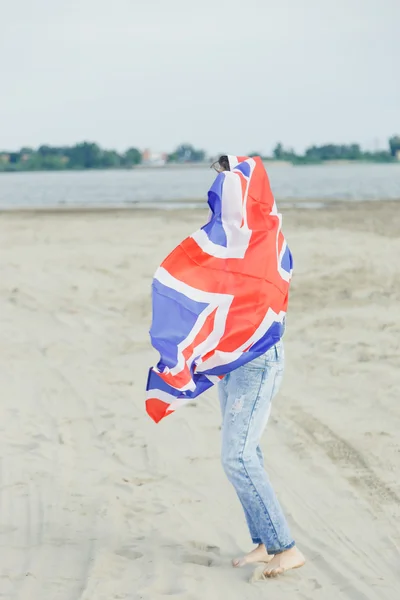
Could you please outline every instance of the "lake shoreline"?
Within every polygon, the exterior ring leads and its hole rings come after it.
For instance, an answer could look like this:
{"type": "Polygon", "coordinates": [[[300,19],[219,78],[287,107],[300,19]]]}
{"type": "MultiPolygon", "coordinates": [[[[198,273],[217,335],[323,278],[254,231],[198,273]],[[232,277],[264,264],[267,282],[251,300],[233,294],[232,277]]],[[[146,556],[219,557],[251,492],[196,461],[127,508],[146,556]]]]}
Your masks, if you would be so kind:
{"type": "MultiPolygon", "coordinates": [[[[118,167],[81,168],[39,169],[8,169],[0,170],[0,175],[4,174],[43,173],[69,173],[98,172],[105,171],[109,172],[154,171],[175,171],[193,169],[211,169],[211,163],[207,161],[205,162],[179,163],[155,164],[141,164],[128,167],[124,166],[118,167]]],[[[395,165],[400,166],[400,160],[395,159],[386,161],[372,160],[352,160],[348,159],[338,160],[328,160],[304,162],[293,162],[285,160],[264,159],[263,164],[267,167],[291,167],[295,168],[304,167],[332,167],[353,166],[390,165],[395,165]]]]}
{"type": "MultiPolygon", "coordinates": [[[[66,205],[62,206],[22,207],[17,206],[8,208],[0,207],[0,216],[24,215],[26,216],[55,215],[92,214],[117,214],[134,213],[151,215],[169,213],[205,212],[208,208],[206,200],[177,200],[173,202],[155,203],[138,202],[129,205],[81,206],[66,205]],[[171,209],[167,206],[171,204],[175,204],[171,209]],[[191,208],[188,204],[196,205],[191,208]]],[[[277,200],[278,208],[282,212],[302,210],[355,210],[359,211],[370,210],[383,210],[392,208],[400,202],[400,198],[396,199],[368,200],[324,200],[306,199],[297,199],[277,200]]]]}

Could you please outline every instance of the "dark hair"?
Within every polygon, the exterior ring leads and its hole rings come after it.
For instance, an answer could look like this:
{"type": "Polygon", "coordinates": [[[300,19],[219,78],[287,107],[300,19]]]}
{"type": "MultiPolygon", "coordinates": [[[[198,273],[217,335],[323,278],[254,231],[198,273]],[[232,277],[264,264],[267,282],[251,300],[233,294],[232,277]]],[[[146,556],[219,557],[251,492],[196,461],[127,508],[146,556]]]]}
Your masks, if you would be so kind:
{"type": "Polygon", "coordinates": [[[230,169],[229,160],[227,155],[223,155],[219,157],[218,162],[222,170],[226,171],[230,171],[230,169]]]}
{"type": "Polygon", "coordinates": [[[230,171],[230,169],[229,160],[227,155],[221,155],[218,160],[213,163],[210,168],[213,168],[216,172],[220,173],[224,171],[230,171]]]}

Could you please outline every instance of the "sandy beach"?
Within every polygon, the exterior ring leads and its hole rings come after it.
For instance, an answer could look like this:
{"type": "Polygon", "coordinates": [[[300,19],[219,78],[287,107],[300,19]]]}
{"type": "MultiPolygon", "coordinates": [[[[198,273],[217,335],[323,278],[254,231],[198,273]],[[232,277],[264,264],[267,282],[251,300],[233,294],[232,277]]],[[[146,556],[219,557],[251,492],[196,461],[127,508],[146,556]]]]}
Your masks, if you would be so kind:
{"type": "Polygon", "coordinates": [[[296,260],[286,335],[287,370],[282,391],[275,403],[264,443],[268,471],[287,514],[296,539],[308,562],[304,568],[273,581],[261,581],[253,567],[232,570],[230,558],[251,548],[241,507],[220,466],[220,416],[215,390],[155,426],[144,411],[146,370],[157,360],[148,340],[151,278],[160,261],[183,238],[206,220],[203,211],[120,211],[20,212],[0,214],[0,598],[7,600],[161,600],[258,600],[393,600],[400,595],[400,310],[400,203],[372,202],[308,210],[285,210],[283,228],[296,260]]]}

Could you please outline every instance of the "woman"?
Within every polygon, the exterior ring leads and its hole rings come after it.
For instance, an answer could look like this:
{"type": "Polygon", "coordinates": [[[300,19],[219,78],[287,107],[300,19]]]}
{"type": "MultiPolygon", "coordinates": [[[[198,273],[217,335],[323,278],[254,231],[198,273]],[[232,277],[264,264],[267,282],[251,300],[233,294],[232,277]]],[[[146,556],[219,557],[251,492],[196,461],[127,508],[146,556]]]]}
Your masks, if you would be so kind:
{"type": "MultiPolygon", "coordinates": [[[[289,529],[287,522],[264,467],[260,441],[271,411],[272,398],[278,393],[282,381],[284,368],[284,348],[282,339],[262,355],[226,375],[219,384],[219,395],[223,419],[222,426],[222,462],[225,472],[235,489],[243,508],[252,540],[256,548],[244,556],[233,561],[233,566],[238,567],[257,562],[268,563],[263,575],[270,577],[274,577],[288,570],[304,566],[305,559],[296,546],[289,529]]],[[[230,171],[228,156],[221,156],[213,166],[219,172],[230,171]]]]}
{"type": "Polygon", "coordinates": [[[233,563],[237,567],[254,562],[268,562],[264,575],[273,576],[304,564],[304,558],[296,548],[288,526],[265,471],[259,443],[270,413],[272,399],[279,389],[283,373],[284,353],[282,340],[292,269],[292,257],[281,229],[281,217],[277,210],[267,175],[260,157],[222,156],[214,165],[219,174],[208,193],[210,215],[208,223],[180,243],[166,258],[155,273],[152,286],[153,319],[150,332],[152,343],[161,357],[157,365],[148,371],[146,410],[150,417],[157,423],[218,383],[223,416],[222,439],[222,460],[224,468],[240,499],[256,549],[233,563]]]}

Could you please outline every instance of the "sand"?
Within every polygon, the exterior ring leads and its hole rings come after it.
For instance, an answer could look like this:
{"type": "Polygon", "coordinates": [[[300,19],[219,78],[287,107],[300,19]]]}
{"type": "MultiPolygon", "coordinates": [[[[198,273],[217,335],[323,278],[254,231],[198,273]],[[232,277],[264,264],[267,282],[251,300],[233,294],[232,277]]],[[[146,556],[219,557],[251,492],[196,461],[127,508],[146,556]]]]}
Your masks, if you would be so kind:
{"type": "Polygon", "coordinates": [[[0,597],[9,600],[108,600],[121,599],[246,600],[269,598],[276,600],[393,600],[400,596],[400,352],[400,232],[399,203],[371,203],[319,210],[285,211],[285,231],[293,251],[296,265],[286,335],[287,369],[282,392],[275,402],[264,445],[268,470],[290,521],[296,540],[309,561],[304,568],[275,581],[250,582],[254,568],[231,569],[230,558],[251,547],[241,509],[219,463],[220,414],[214,391],[155,426],[144,411],[144,391],[147,369],[156,359],[147,339],[150,316],[149,289],[155,266],[180,239],[204,221],[203,212],[115,212],[17,213],[0,215],[0,548],[0,597]]]}

